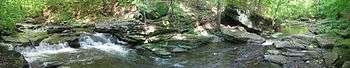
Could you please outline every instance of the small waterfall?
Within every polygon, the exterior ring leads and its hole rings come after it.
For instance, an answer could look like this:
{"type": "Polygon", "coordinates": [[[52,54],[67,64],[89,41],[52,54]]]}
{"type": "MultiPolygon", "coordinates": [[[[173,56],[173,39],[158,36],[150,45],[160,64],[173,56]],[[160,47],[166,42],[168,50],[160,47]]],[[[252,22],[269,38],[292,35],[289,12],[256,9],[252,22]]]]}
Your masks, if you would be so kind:
{"type": "MultiPolygon", "coordinates": [[[[38,45],[40,46],[36,46],[30,47],[32,46],[24,47],[17,47],[15,50],[19,52],[24,55],[26,60],[32,65],[33,62],[38,62],[47,61],[48,59],[52,59],[52,56],[56,56],[55,54],[65,53],[63,54],[70,53],[78,53],[82,51],[91,50],[97,50],[112,54],[125,55],[129,52],[129,49],[120,44],[127,44],[124,42],[120,41],[112,36],[112,35],[100,33],[92,34],[85,33],[87,34],[82,34],[79,40],[79,42],[81,46],[81,48],[77,48],[77,49],[69,47],[68,43],[67,42],[53,45],[48,44],[43,42],[38,45]]],[[[73,57],[79,57],[79,55],[77,56],[68,56],[68,58],[73,57]]]]}
{"type": "Polygon", "coordinates": [[[80,42],[81,48],[85,49],[94,48],[104,51],[112,53],[128,54],[126,53],[128,53],[128,49],[127,49],[123,46],[119,46],[121,45],[114,43],[117,42],[122,44],[126,44],[126,42],[120,41],[115,38],[111,35],[100,33],[95,33],[97,34],[83,36],[80,38],[80,42]]]}
{"type": "Polygon", "coordinates": [[[26,47],[17,47],[16,50],[17,51],[24,55],[26,60],[29,62],[31,62],[41,59],[41,57],[44,57],[46,53],[47,54],[53,54],[67,52],[76,52],[76,49],[71,48],[66,44],[68,43],[62,43],[54,45],[50,45],[46,43],[40,43],[39,46],[31,47],[32,46],[26,47]]]}

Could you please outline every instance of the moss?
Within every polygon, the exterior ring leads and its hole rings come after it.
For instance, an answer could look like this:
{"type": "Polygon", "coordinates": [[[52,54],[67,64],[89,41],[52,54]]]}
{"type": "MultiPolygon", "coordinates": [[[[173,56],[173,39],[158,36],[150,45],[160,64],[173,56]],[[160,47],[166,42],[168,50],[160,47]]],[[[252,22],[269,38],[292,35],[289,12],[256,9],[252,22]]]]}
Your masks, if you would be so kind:
{"type": "Polygon", "coordinates": [[[301,26],[290,26],[289,25],[285,26],[282,30],[282,34],[283,33],[287,35],[301,34],[307,33],[309,31],[307,27],[301,26]]]}
{"type": "Polygon", "coordinates": [[[4,36],[3,39],[8,42],[25,43],[32,42],[37,42],[44,39],[45,37],[46,39],[49,35],[45,32],[40,32],[30,31],[26,31],[22,33],[18,33],[13,35],[8,36],[4,36]]]}
{"type": "Polygon", "coordinates": [[[0,61],[1,61],[0,66],[0,68],[21,68],[25,67],[26,63],[26,62],[23,56],[19,53],[15,51],[10,51],[6,49],[8,48],[0,44],[0,56],[1,60],[0,61]]]}
{"type": "Polygon", "coordinates": [[[79,38],[79,35],[81,34],[77,33],[76,34],[64,35],[58,34],[54,34],[47,38],[41,41],[44,43],[53,44],[65,43],[63,42],[65,42],[79,38]]]}
{"type": "Polygon", "coordinates": [[[337,41],[337,45],[346,46],[346,47],[350,47],[350,39],[345,39],[337,41]]]}

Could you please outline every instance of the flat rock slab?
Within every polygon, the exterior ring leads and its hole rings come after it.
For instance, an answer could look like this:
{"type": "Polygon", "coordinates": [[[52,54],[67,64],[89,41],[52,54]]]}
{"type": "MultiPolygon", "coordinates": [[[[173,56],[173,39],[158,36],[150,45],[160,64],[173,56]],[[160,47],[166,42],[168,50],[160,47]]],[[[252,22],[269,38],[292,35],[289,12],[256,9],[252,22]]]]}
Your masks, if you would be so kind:
{"type": "Polygon", "coordinates": [[[282,55],[264,55],[264,59],[269,61],[281,64],[284,64],[288,62],[288,58],[282,55]]]}

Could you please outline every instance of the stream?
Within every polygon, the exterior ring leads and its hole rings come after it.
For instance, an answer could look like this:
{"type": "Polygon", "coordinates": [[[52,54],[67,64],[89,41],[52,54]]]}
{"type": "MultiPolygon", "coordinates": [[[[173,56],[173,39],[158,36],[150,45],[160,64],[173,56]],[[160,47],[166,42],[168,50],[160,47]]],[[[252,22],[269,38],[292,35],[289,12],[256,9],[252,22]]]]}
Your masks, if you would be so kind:
{"type": "Polygon", "coordinates": [[[31,47],[17,47],[16,50],[24,55],[29,64],[30,68],[92,68],[228,68],[232,66],[232,62],[234,59],[237,48],[242,45],[235,45],[235,44],[220,42],[222,43],[212,43],[189,51],[184,53],[178,53],[175,55],[167,57],[160,57],[155,55],[151,52],[147,50],[141,50],[131,49],[125,46],[126,43],[118,40],[111,35],[102,33],[97,33],[93,34],[84,34],[80,37],[79,42],[81,46],[80,48],[73,48],[69,47],[67,43],[62,43],[55,45],[51,45],[41,42],[39,46],[31,47]]]}

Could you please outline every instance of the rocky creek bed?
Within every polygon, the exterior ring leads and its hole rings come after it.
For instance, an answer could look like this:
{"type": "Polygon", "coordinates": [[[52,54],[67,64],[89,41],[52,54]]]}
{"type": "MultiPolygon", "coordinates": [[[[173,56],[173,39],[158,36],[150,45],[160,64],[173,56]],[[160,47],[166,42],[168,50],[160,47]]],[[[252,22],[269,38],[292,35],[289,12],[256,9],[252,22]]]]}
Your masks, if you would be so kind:
{"type": "Polygon", "coordinates": [[[206,31],[205,29],[196,34],[187,33],[164,27],[157,24],[147,24],[137,20],[106,20],[92,24],[88,24],[84,27],[77,27],[66,25],[56,25],[44,26],[41,24],[18,24],[17,26],[21,32],[8,36],[2,36],[1,49],[1,62],[0,67],[11,68],[19,68],[23,67],[32,68],[103,68],[312,68],[345,67],[349,64],[348,61],[337,61],[342,56],[331,51],[327,50],[335,44],[334,39],[324,35],[317,35],[310,31],[302,34],[282,35],[280,33],[264,34],[261,30],[266,27],[253,26],[254,22],[250,22],[251,26],[243,24],[238,26],[233,26],[229,24],[222,23],[216,31],[206,31]]]}

